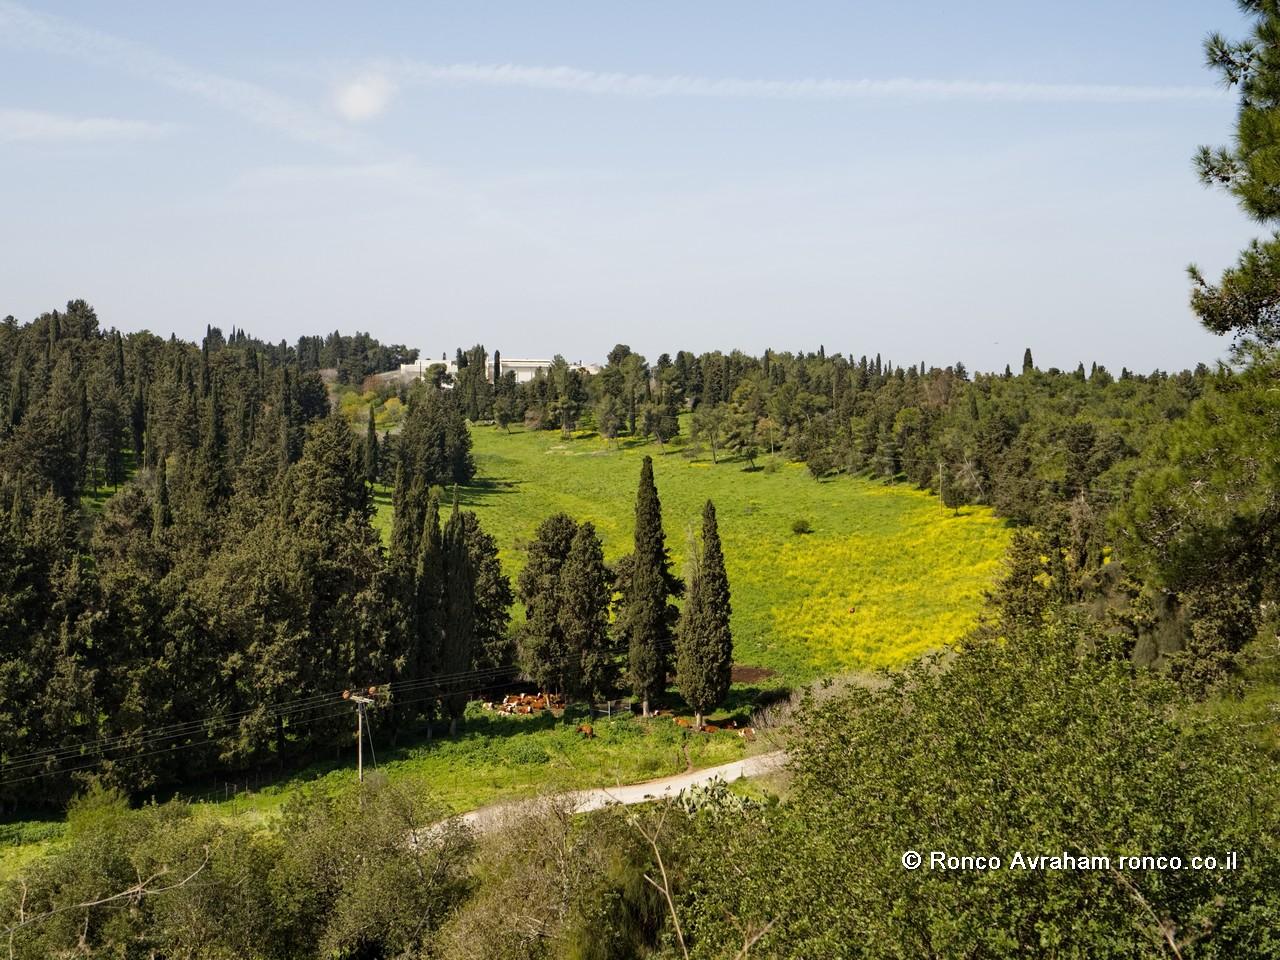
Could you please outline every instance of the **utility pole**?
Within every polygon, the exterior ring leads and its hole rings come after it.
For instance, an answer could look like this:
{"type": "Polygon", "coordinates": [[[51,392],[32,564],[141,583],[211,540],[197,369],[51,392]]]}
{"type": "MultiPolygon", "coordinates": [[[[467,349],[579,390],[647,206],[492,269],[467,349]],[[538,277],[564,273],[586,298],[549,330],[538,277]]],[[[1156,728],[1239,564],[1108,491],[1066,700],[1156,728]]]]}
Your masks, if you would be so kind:
{"type": "Polygon", "coordinates": [[[377,687],[369,687],[368,692],[369,696],[353,693],[349,690],[344,690],[343,699],[352,701],[356,705],[357,717],[357,777],[359,783],[363,783],[363,749],[365,713],[368,705],[375,703],[371,696],[377,693],[377,687]]]}

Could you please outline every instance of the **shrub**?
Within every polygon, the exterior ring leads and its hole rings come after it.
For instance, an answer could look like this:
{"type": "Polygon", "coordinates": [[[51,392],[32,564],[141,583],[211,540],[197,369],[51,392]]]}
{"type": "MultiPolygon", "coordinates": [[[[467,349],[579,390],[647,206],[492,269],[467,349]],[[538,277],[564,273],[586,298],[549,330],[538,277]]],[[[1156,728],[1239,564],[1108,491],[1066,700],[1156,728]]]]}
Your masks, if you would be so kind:
{"type": "Polygon", "coordinates": [[[813,527],[808,519],[801,517],[792,521],[791,528],[793,533],[797,535],[803,535],[813,533],[813,527]]]}
{"type": "Polygon", "coordinates": [[[549,757],[544,747],[537,741],[527,737],[518,737],[510,739],[503,749],[503,753],[510,762],[518,764],[542,764],[548,761],[549,757]]]}
{"type": "Polygon", "coordinates": [[[1205,712],[1161,676],[1134,669],[1108,642],[1074,623],[1055,623],[1022,633],[973,639],[948,656],[936,654],[883,681],[804,701],[790,747],[789,802],[762,817],[698,818],[698,836],[684,854],[681,921],[698,932],[704,956],[720,955],[742,942],[742,931],[770,926],[751,957],[847,957],[1084,955],[1105,959],[1173,955],[1213,958],[1278,956],[1276,940],[1260,933],[1260,919],[1280,911],[1280,856],[1274,843],[1280,811],[1276,761],[1253,744],[1241,723],[1205,712]],[[1215,855],[1238,850],[1233,869],[1163,871],[1118,860],[1122,856],[1215,855]],[[1111,858],[1086,869],[1023,869],[1012,858],[1064,854],[1111,858]],[[1001,866],[987,870],[931,865],[930,853],[1001,856],[1001,866]],[[914,849],[926,858],[921,869],[904,869],[903,853],[914,849]],[[734,865],[733,883],[724,882],[725,863],[734,865]]]}

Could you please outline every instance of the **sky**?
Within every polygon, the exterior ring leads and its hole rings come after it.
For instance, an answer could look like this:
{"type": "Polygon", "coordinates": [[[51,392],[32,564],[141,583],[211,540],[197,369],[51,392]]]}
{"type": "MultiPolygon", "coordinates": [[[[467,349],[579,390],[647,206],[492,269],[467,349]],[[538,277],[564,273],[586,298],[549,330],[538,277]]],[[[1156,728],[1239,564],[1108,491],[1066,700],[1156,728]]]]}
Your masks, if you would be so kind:
{"type": "Polygon", "coordinates": [[[1257,231],[1228,197],[1198,184],[1190,160],[1197,145],[1229,143],[1235,102],[1203,66],[1202,40],[1211,29],[1241,36],[1246,26],[1231,0],[987,0],[763,3],[746,0],[352,3],[0,3],[0,311],[25,321],[78,297],[95,305],[102,325],[199,339],[208,323],[275,341],[339,329],[421,348],[427,357],[479,342],[510,357],[553,355],[590,363],[620,341],[651,357],[679,350],[817,350],[991,371],[1018,364],[1029,345],[1039,366],[1176,369],[1225,357],[1227,343],[1201,330],[1187,307],[1188,262],[1216,275],[1257,231]]]}

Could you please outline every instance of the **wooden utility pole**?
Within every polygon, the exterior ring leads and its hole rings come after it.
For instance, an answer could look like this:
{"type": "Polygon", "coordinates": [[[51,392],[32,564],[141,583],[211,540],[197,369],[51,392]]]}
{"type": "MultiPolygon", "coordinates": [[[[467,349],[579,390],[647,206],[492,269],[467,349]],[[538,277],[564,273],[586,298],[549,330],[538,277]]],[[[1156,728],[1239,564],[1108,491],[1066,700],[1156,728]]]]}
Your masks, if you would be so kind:
{"type": "Polygon", "coordinates": [[[376,694],[376,687],[370,687],[368,692],[370,696],[355,694],[348,690],[343,692],[343,698],[351,701],[355,704],[357,713],[357,778],[359,783],[363,783],[363,749],[365,713],[367,706],[374,702],[371,695],[376,694]]]}

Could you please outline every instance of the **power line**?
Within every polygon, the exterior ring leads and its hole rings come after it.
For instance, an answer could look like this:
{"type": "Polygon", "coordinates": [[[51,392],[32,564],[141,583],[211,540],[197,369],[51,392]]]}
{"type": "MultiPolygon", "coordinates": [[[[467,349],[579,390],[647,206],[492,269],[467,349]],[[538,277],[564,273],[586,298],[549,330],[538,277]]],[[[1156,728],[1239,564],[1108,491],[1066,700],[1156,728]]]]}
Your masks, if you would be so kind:
{"type": "MultiPolygon", "coordinates": [[[[208,740],[219,727],[228,727],[235,722],[260,711],[269,717],[284,718],[318,708],[341,699],[340,691],[309,696],[220,715],[199,718],[147,730],[140,737],[138,731],[114,735],[90,741],[16,755],[0,763],[0,770],[17,770],[37,766],[46,761],[81,756],[88,752],[100,753],[122,747],[138,747],[204,732],[208,740]]],[[[519,672],[512,665],[469,670],[406,682],[393,682],[384,686],[389,689],[410,690],[426,686],[450,684],[478,679],[493,678],[504,672],[519,672]]]]}
{"type": "MultiPolygon", "coordinates": [[[[76,765],[0,779],[0,785],[8,785],[92,769],[109,760],[121,763],[214,744],[217,728],[262,709],[269,715],[281,718],[331,706],[339,707],[316,715],[296,718],[291,725],[302,726],[343,715],[346,707],[339,694],[316,694],[265,707],[242,711],[222,718],[203,718],[155,729],[135,741],[129,734],[23,755],[21,763],[0,763],[0,772],[28,770],[45,764],[73,758],[86,759],[85,754],[91,750],[99,756],[76,765]],[[136,750],[118,757],[109,757],[104,754],[128,742],[133,747],[152,747],[156,744],[194,734],[203,728],[205,736],[191,742],[152,749],[136,750]],[[189,728],[174,732],[177,727],[189,728]]],[[[386,705],[394,707],[441,700],[460,695],[471,696],[504,684],[499,678],[504,674],[510,674],[505,683],[511,683],[521,675],[521,669],[515,666],[494,666],[408,681],[396,681],[377,687],[389,691],[391,698],[386,705]],[[440,692],[401,700],[397,693],[420,692],[433,686],[440,692]]],[[[629,643],[621,643],[605,649],[609,655],[620,655],[629,648],[629,643]]],[[[577,659],[577,655],[569,655],[550,662],[553,667],[562,667],[577,659]]],[[[674,638],[656,646],[664,651],[674,648],[674,638]]]]}

